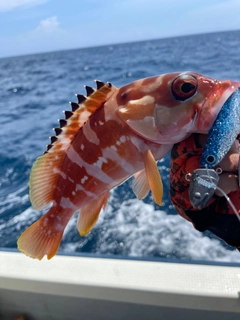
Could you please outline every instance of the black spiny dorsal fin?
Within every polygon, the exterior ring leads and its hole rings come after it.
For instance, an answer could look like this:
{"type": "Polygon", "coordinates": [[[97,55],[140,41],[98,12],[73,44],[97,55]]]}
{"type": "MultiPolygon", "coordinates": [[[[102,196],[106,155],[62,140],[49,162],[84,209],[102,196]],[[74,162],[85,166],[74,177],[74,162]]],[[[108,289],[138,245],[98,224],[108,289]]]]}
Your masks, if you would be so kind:
{"type": "Polygon", "coordinates": [[[97,90],[101,89],[105,84],[105,83],[98,80],[95,80],[97,86],[97,90]]]}
{"type": "Polygon", "coordinates": [[[62,129],[60,128],[54,128],[55,132],[56,132],[56,136],[60,135],[62,131],[62,129]]]}
{"type": "Polygon", "coordinates": [[[88,96],[89,96],[96,91],[91,87],[89,86],[85,86],[86,91],[87,95],[88,96]]]}
{"type": "Polygon", "coordinates": [[[53,147],[52,144],[48,144],[50,145],[47,145],[47,151],[48,151],[53,147]]]}
{"type": "Polygon", "coordinates": [[[87,98],[83,95],[79,94],[76,94],[78,101],[79,104],[84,103],[87,98]]]}
{"type": "Polygon", "coordinates": [[[68,119],[73,115],[73,112],[69,111],[65,111],[64,114],[65,112],[65,118],[68,119]]]}
{"type": "Polygon", "coordinates": [[[51,143],[51,144],[57,141],[58,140],[56,136],[52,136],[50,137],[51,143]]]}
{"type": "Polygon", "coordinates": [[[75,112],[79,107],[78,103],[73,102],[69,102],[71,106],[72,110],[72,112],[75,112]]]}
{"type": "Polygon", "coordinates": [[[68,122],[64,119],[60,119],[59,122],[60,124],[60,128],[64,127],[67,123],[68,122]]]}

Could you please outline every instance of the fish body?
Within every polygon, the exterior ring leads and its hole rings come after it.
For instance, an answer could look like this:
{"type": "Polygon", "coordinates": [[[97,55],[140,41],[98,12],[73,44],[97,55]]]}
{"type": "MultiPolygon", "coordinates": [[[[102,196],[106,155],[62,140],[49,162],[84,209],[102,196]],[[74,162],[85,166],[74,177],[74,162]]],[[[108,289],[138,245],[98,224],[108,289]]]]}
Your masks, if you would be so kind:
{"type": "Polygon", "coordinates": [[[139,199],[144,198],[151,189],[155,201],[161,206],[163,189],[161,179],[156,162],[164,157],[171,149],[174,144],[184,139],[193,132],[207,133],[211,127],[225,101],[240,84],[230,81],[219,81],[191,72],[166,74],[139,80],[118,89],[110,84],[97,81],[97,90],[86,86],[87,96],[77,95],[78,103],[71,103],[72,111],[65,111],[66,119],[60,121],[60,128],[55,128],[56,136],[51,137],[51,143],[44,154],[37,159],[32,168],[30,179],[30,198],[34,209],[41,210],[50,205],[49,211],[25,231],[18,240],[18,248],[27,255],[41,260],[45,254],[49,260],[56,254],[65,228],[69,220],[75,212],[80,211],[77,224],[80,235],[84,235],[89,232],[96,222],[101,209],[105,209],[111,189],[122,183],[130,177],[134,175],[133,190],[139,199]]]}
{"type": "Polygon", "coordinates": [[[227,100],[223,105],[214,123],[209,132],[207,140],[205,145],[203,151],[200,161],[200,166],[203,168],[212,168],[216,166],[224,157],[229,150],[236,138],[239,133],[240,129],[240,88],[237,88],[230,96],[227,100]]]}

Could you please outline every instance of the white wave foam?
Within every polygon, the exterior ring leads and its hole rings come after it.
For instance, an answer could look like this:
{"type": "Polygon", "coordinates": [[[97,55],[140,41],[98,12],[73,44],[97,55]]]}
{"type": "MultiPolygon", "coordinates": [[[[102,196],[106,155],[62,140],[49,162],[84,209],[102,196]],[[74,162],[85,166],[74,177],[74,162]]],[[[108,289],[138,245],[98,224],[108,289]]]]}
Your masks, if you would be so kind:
{"type": "MultiPolygon", "coordinates": [[[[97,253],[102,254],[118,253],[131,256],[148,257],[154,256],[181,259],[234,262],[240,262],[240,253],[236,250],[232,251],[223,246],[219,240],[210,238],[194,229],[191,223],[188,222],[178,215],[169,215],[165,212],[160,210],[154,210],[154,206],[135,199],[131,199],[123,202],[119,209],[114,212],[112,206],[108,205],[105,211],[101,214],[98,222],[96,226],[98,232],[97,247],[97,253]]],[[[66,244],[62,247],[64,251],[74,251],[84,246],[88,240],[85,236],[83,244],[79,239],[78,243],[66,244]]],[[[71,224],[75,227],[75,220],[71,224]]]]}
{"type": "Polygon", "coordinates": [[[3,197],[0,198],[0,215],[5,212],[5,211],[10,209],[17,205],[22,205],[26,203],[29,199],[29,195],[28,194],[24,194],[22,197],[21,194],[27,190],[28,186],[29,185],[26,185],[21,188],[20,188],[16,191],[9,194],[5,198],[3,197]]]}
{"type": "MultiPolygon", "coordinates": [[[[61,249],[66,252],[82,251],[100,254],[114,254],[143,257],[160,257],[182,259],[233,262],[240,262],[240,253],[236,250],[233,251],[223,246],[220,240],[210,238],[194,229],[192,224],[177,215],[170,215],[161,210],[154,210],[153,205],[145,203],[136,199],[132,199],[124,201],[115,209],[116,201],[116,189],[111,194],[111,198],[105,211],[101,213],[96,226],[90,234],[85,237],[81,237],[77,235],[76,226],[77,214],[71,219],[64,233],[61,249]],[[89,249],[89,243],[91,243],[91,249],[89,249]]],[[[17,238],[20,234],[19,230],[25,229],[42,215],[29,207],[20,214],[14,216],[0,226],[1,233],[5,234],[13,232],[17,238]]],[[[10,197],[14,203],[25,201],[26,195],[20,196],[16,194],[10,197]]]]}
{"type": "Polygon", "coordinates": [[[36,211],[30,207],[29,207],[20,214],[17,215],[10,219],[6,222],[0,225],[0,230],[6,229],[12,230],[13,226],[15,230],[19,230],[24,227],[26,228],[36,220],[38,219],[40,214],[36,211]]]}

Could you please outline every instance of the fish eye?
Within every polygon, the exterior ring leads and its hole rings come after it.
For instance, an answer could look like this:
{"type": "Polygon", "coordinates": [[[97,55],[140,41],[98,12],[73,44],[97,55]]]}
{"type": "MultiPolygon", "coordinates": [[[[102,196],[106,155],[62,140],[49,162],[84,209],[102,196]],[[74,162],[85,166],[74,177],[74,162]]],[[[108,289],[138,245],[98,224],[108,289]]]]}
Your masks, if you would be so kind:
{"type": "Polygon", "coordinates": [[[179,76],[173,80],[171,87],[172,94],[176,100],[184,101],[188,99],[194,95],[196,93],[198,85],[197,79],[193,76],[191,75],[185,74],[179,76]]]}

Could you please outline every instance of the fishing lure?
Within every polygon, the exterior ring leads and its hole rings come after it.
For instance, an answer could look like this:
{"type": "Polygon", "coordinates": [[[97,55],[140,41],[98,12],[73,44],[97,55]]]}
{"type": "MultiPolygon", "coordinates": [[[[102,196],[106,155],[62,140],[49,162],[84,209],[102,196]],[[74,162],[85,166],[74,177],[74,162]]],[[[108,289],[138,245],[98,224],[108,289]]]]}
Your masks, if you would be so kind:
{"type": "Polygon", "coordinates": [[[229,150],[233,143],[236,139],[239,133],[240,129],[240,88],[237,88],[231,95],[223,105],[214,123],[209,132],[207,140],[205,146],[204,146],[202,155],[200,159],[200,168],[213,168],[222,160],[229,150]]]}
{"type": "MultiPolygon", "coordinates": [[[[214,123],[209,132],[205,146],[204,146],[202,155],[200,159],[200,165],[201,169],[194,170],[190,178],[186,177],[190,180],[189,191],[189,196],[192,206],[201,210],[209,201],[212,197],[216,189],[218,188],[229,202],[229,199],[221,189],[217,187],[219,179],[218,172],[218,167],[215,172],[213,168],[222,160],[229,150],[239,133],[240,129],[240,88],[239,88],[233,92],[223,105],[214,123]]],[[[238,170],[240,174],[240,166],[238,170]]]]}

